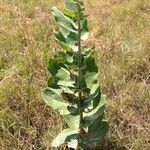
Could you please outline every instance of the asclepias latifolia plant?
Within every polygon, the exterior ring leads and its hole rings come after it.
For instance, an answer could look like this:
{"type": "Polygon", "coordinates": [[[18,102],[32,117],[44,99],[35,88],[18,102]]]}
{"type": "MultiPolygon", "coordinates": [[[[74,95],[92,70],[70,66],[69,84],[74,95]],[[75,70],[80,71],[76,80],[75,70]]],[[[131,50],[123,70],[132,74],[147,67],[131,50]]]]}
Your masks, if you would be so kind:
{"type": "Polygon", "coordinates": [[[65,144],[72,148],[76,150],[93,149],[99,144],[103,137],[107,134],[109,127],[108,122],[104,119],[105,99],[105,95],[101,94],[98,78],[98,68],[95,62],[94,55],[94,47],[88,47],[82,44],[88,38],[88,34],[87,17],[84,13],[83,2],[78,0],[64,0],[65,7],[63,12],[60,11],[55,7],[52,8],[52,13],[59,25],[59,31],[55,32],[55,38],[62,48],[62,51],[58,51],[54,56],[49,62],[48,69],[51,75],[50,79],[48,81],[48,87],[42,90],[42,96],[45,102],[55,110],[59,112],[62,116],[68,127],[68,128],[64,130],[54,139],[52,143],[52,147],[58,147],[63,144],[65,144]]]}

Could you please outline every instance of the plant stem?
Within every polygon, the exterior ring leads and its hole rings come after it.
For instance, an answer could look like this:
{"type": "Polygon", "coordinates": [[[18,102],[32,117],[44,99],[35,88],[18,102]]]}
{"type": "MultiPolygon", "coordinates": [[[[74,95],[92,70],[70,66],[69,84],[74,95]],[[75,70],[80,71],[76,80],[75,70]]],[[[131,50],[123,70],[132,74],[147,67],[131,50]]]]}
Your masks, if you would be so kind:
{"type": "MultiPolygon", "coordinates": [[[[78,90],[79,102],[83,101],[82,100],[82,94],[81,87],[82,73],[81,69],[82,65],[82,61],[81,58],[82,60],[81,45],[81,14],[80,16],[81,11],[80,4],[78,0],[77,1],[78,5],[79,3],[78,8],[78,15],[77,19],[78,29],[78,68],[79,66],[78,70],[79,68],[78,74],[78,78],[79,76],[78,80],[78,84],[79,92],[78,90]]],[[[80,124],[83,120],[83,112],[82,110],[78,110],[80,111],[80,124]]],[[[79,136],[82,137],[82,130],[84,129],[80,129],[79,132],[79,136]]],[[[78,140],[78,144],[76,150],[79,150],[80,148],[80,143],[78,140]]]]}

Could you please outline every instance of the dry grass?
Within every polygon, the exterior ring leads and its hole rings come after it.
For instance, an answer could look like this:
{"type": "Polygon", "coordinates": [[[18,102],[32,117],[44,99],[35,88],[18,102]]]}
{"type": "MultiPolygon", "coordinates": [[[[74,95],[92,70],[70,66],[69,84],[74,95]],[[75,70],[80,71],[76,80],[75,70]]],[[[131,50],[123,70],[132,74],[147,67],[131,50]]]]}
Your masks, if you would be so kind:
{"type": "MultiPolygon", "coordinates": [[[[57,48],[53,38],[54,24],[52,17],[49,11],[50,6],[55,4],[46,0],[16,0],[12,1],[8,0],[0,1],[0,52],[0,109],[0,149],[5,150],[49,150],[51,141],[58,132],[65,126],[60,116],[44,104],[41,98],[40,92],[41,88],[46,86],[46,82],[49,76],[46,68],[48,60],[57,48]]],[[[146,150],[150,149],[150,64],[150,5],[149,0],[90,0],[86,0],[86,9],[89,15],[89,24],[91,31],[90,39],[86,43],[90,45],[96,43],[97,62],[100,69],[100,76],[102,91],[107,94],[107,106],[106,115],[111,125],[106,144],[104,149],[113,150],[146,150]]],[[[62,2],[54,0],[56,4],[62,7],[62,2]]]]}

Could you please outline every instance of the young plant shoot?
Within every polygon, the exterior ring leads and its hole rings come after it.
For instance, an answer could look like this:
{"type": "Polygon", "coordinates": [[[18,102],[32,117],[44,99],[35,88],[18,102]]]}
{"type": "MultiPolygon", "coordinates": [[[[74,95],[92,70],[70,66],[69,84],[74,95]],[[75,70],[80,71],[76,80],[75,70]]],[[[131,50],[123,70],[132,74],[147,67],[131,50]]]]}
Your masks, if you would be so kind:
{"type": "Polygon", "coordinates": [[[55,38],[62,48],[62,51],[58,51],[54,58],[49,60],[48,69],[51,75],[50,79],[48,81],[48,87],[42,90],[42,96],[45,102],[53,109],[59,112],[68,126],[68,128],[64,130],[56,137],[52,143],[52,147],[58,147],[63,144],[76,150],[90,149],[96,147],[107,133],[109,128],[108,122],[104,119],[105,99],[105,95],[101,94],[98,78],[98,68],[95,62],[94,55],[94,49],[81,44],[88,38],[88,34],[87,17],[84,13],[83,2],[78,0],[65,0],[65,7],[63,12],[60,11],[55,7],[52,8],[52,13],[59,25],[59,31],[55,32],[55,38]]]}

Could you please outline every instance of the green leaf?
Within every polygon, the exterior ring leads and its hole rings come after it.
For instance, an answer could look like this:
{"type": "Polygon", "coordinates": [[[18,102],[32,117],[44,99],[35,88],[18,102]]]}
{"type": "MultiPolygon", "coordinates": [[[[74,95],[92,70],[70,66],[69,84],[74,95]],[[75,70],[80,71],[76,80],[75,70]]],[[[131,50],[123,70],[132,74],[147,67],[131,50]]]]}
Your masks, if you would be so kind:
{"type": "Polygon", "coordinates": [[[81,38],[82,40],[86,40],[88,37],[89,33],[88,29],[87,18],[84,18],[81,22],[81,27],[82,31],[81,34],[81,38]]]}
{"type": "Polygon", "coordinates": [[[67,46],[67,42],[65,38],[61,32],[55,32],[54,34],[56,38],[56,39],[60,44],[63,49],[67,51],[72,51],[72,49],[68,44],[67,46]]]}
{"type": "Polygon", "coordinates": [[[66,54],[66,59],[68,63],[72,63],[73,61],[73,56],[71,52],[71,54],[67,53],[66,54]]]}
{"type": "Polygon", "coordinates": [[[85,77],[86,84],[89,89],[91,89],[94,83],[95,84],[97,81],[98,73],[94,72],[88,72],[87,70],[85,77]]]}
{"type": "Polygon", "coordinates": [[[96,145],[101,142],[99,141],[107,134],[109,129],[109,125],[107,121],[103,119],[101,120],[100,118],[96,120],[89,128],[88,132],[88,136],[87,141],[89,142],[86,142],[90,145],[93,144],[91,145],[96,145]]]}
{"type": "Polygon", "coordinates": [[[42,92],[42,97],[45,102],[55,110],[59,111],[61,113],[59,114],[65,115],[69,114],[69,112],[67,108],[68,105],[69,107],[69,104],[63,100],[63,97],[61,95],[61,91],[60,89],[46,88],[47,89],[43,89],[42,92]]]}
{"type": "Polygon", "coordinates": [[[58,84],[57,86],[58,81],[56,77],[55,76],[51,77],[48,81],[48,87],[55,88],[55,89],[58,88],[58,84]]]}
{"type": "Polygon", "coordinates": [[[75,43],[76,43],[77,37],[77,35],[75,33],[71,32],[67,33],[65,29],[63,28],[61,28],[62,33],[63,32],[62,34],[59,30],[59,32],[55,32],[55,36],[57,41],[61,44],[62,48],[67,51],[73,51],[71,50],[76,51],[77,51],[77,47],[75,43]]]}
{"type": "Polygon", "coordinates": [[[84,56],[85,60],[86,60],[91,57],[93,57],[94,51],[95,51],[95,47],[94,46],[92,47],[87,48],[89,47],[83,47],[82,49],[82,53],[84,56]]]}
{"type": "Polygon", "coordinates": [[[48,69],[52,76],[55,76],[57,74],[59,67],[56,61],[57,60],[51,59],[49,60],[48,69]]]}
{"type": "Polygon", "coordinates": [[[55,17],[56,20],[59,24],[61,26],[72,32],[78,33],[77,32],[77,28],[78,28],[76,24],[75,24],[73,20],[72,20],[68,17],[67,17],[60,11],[55,7],[52,8],[52,13],[55,17]]]}
{"type": "Polygon", "coordinates": [[[74,84],[75,82],[71,80],[70,73],[68,70],[62,67],[58,70],[58,72],[56,76],[58,80],[58,85],[70,87],[74,87],[74,84]]]}
{"type": "Polygon", "coordinates": [[[61,90],[59,89],[47,88],[42,90],[42,96],[44,101],[55,110],[57,110],[62,116],[63,114],[63,117],[65,121],[68,125],[69,127],[78,128],[79,128],[79,111],[74,105],[70,106],[70,103],[64,101],[63,97],[61,95],[61,90]]]}
{"type": "MultiPolygon", "coordinates": [[[[60,27],[60,32],[64,35],[62,36],[67,37],[70,33],[71,32],[67,29],[63,27],[60,27]]],[[[65,41],[66,43],[66,40],[65,41]]]]}
{"type": "Polygon", "coordinates": [[[85,80],[87,87],[87,88],[91,89],[93,85],[98,83],[97,79],[98,75],[98,70],[97,66],[93,57],[89,57],[86,59],[86,63],[85,61],[87,68],[86,66],[84,73],[85,71],[85,80]]]}
{"type": "Polygon", "coordinates": [[[56,62],[63,64],[61,63],[66,63],[67,62],[66,57],[66,55],[64,51],[60,51],[54,55],[54,60],[58,61],[56,62]]]}
{"type": "Polygon", "coordinates": [[[68,126],[71,127],[78,129],[79,129],[80,122],[79,113],[78,115],[74,115],[68,114],[69,115],[64,115],[63,117],[68,126]]]}
{"type": "Polygon", "coordinates": [[[64,14],[69,17],[74,18],[78,17],[76,16],[78,15],[74,12],[66,8],[64,10],[64,14]]]}
{"type": "Polygon", "coordinates": [[[72,32],[69,32],[71,33],[67,36],[69,37],[66,37],[67,42],[68,46],[69,44],[70,46],[73,50],[73,51],[77,51],[78,49],[78,45],[77,47],[76,42],[78,38],[77,34],[76,34],[72,32]]]}
{"type": "Polygon", "coordinates": [[[94,101],[95,98],[99,95],[100,91],[99,86],[97,86],[97,88],[92,89],[92,93],[88,95],[85,99],[82,99],[84,100],[79,103],[79,107],[82,109],[84,109],[90,106],[88,105],[91,105],[91,102],[94,101]]]}
{"type": "Polygon", "coordinates": [[[88,66],[86,69],[86,71],[90,72],[94,72],[98,73],[98,68],[95,62],[95,61],[94,57],[88,57],[86,60],[86,66],[88,66]]]}
{"type": "Polygon", "coordinates": [[[70,17],[74,19],[78,18],[77,17],[77,15],[78,7],[77,9],[78,5],[75,1],[71,0],[65,0],[65,6],[64,13],[65,15],[70,17]]]}
{"type": "MultiPolygon", "coordinates": [[[[63,114],[63,117],[67,123],[71,128],[65,130],[59,134],[53,142],[52,146],[56,147],[62,144],[70,141],[77,138],[77,132],[79,128],[79,115],[71,115],[70,112],[69,107],[70,107],[68,103],[64,102],[64,101],[61,95],[61,90],[59,89],[45,88],[47,89],[42,90],[42,96],[45,102],[55,110],[59,111],[62,116],[63,114]]],[[[76,109],[78,108],[73,108],[76,109]]]]}
{"type": "Polygon", "coordinates": [[[100,92],[100,88],[99,83],[98,81],[97,83],[93,84],[91,88],[90,89],[90,93],[93,94],[98,91],[99,92],[100,92]]]}
{"type": "Polygon", "coordinates": [[[85,115],[83,123],[81,123],[81,127],[85,127],[85,128],[90,126],[98,117],[104,113],[105,105],[105,100],[106,96],[105,95],[101,95],[101,97],[99,103],[96,108],[94,108],[91,112],[87,113],[84,113],[84,117],[85,115]]]}
{"type": "Polygon", "coordinates": [[[78,11],[77,4],[77,3],[72,0],[65,0],[65,8],[66,8],[74,12],[77,12],[78,11]]]}
{"type": "Polygon", "coordinates": [[[66,51],[68,52],[61,52],[61,55],[60,53],[62,60],[63,58],[63,63],[68,64],[69,62],[69,66],[71,62],[72,64],[73,60],[73,53],[69,51],[70,52],[66,51]]]}
{"type": "Polygon", "coordinates": [[[54,33],[54,34],[56,38],[56,40],[57,40],[63,43],[66,43],[66,40],[63,34],[59,31],[57,32],[54,33]]]}
{"type": "Polygon", "coordinates": [[[52,147],[57,147],[65,143],[67,143],[73,140],[77,140],[78,138],[78,130],[73,128],[69,128],[64,130],[53,140],[52,145],[52,147]]]}
{"type": "Polygon", "coordinates": [[[57,60],[57,61],[62,63],[68,65],[69,62],[69,64],[73,62],[73,53],[70,51],[68,51],[64,52],[66,51],[60,51],[60,53],[59,51],[57,55],[55,55],[55,60],[57,60]]]}

